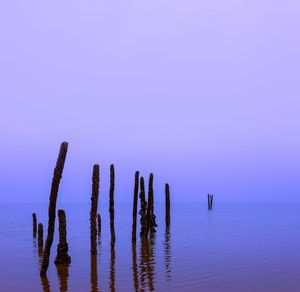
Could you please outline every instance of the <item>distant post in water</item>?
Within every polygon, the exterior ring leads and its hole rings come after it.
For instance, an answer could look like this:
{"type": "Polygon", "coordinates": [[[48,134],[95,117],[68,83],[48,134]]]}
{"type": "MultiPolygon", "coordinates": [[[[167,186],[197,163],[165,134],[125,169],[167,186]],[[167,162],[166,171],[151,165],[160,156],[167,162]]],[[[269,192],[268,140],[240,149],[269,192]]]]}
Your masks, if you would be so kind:
{"type": "Polygon", "coordinates": [[[32,214],[33,226],[33,237],[36,238],[37,230],[37,220],[36,213],[34,213],[32,214]]]}
{"type": "Polygon", "coordinates": [[[208,210],[212,210],[213,204],[213,195],[212,194],[208,194],[207,199],[208,197],[208,210]]]}
{"type": "Polygon", "coordinates": [[[99,213],[98,212],[97,219],[98,223],[97,221],[98,230],[98,236],[102,235],[101,234],[101,217],[99,213]]]}
{"type": "Polygon", "coordinates": [[[111,247],[114,248],[115,242],[115,237],[114,218],[114,196],[115,178],[115,173],[114,166],[112,163],[110,166],[110,180],[109,199],[109,204],[110,222],[111,241],[111,247]]]}
{"type": "Polygon", "coordinates": [[[140,201],[140,209],[139,213],[140,217],[140,224],[141,226],[140,235],[142,238],[146,238],[147,222],[147,202],[145,198],[145,190],[144,179],[142,176],[140,179],[140,195],[139,193],[140,201]]]}
{"type": "Polygon", "coordinates": [[[69,255],[68,254],[68,245],[66,235],[67,234],[66,227],[66,218],[65,211],[63,210],[58,210],[59,228],[59,242],[57,246],[57,255],[55,261],[55,263],[56,265],[61,264],[69,264],[71,261],[71,259],[69,255]]]}
{"type": "Polygon", "coordinates": [[[61,145],[58,157],[54,171],[51,188],[49,201],[48,220],[48,228],[47,237],[43,253],[43,257],[40,274],[45,275],[47,271],[49,263],[50,252],[53,241],[54,232],[55,226],[56,208],[56,204],[59,187],[60,182],[62,175],[66,157],[68,148],[68,143],[64,141],[61,145]]]}
{"type": "Polygon", "coordinates": [[[136,237],[137,219],[137,212],[138,200],[139,182],[139,173],[137,170],[135,173],[134,196],[133,201],[133,215],[132,232],[132,241],[136,241],[136,237]]]}
{"type": "Polygon", "coordinates": [[[169,185],[167,182],[165,185],[165,215],[166,217],[165,218],[167,228],[170,224],[170,194],[169,185]]]}
{"type": "Polygon", "coordinates": [[[90,214],[90,231],[91,251],[90,249],[91,254],[96,255],[97,253],[97,245],[96,241],[97,233],[97,212],[98,206],[99,186],[99,166],[100,165],[96,164],[93,166],[92,187],[91,207],[90,214]]]}

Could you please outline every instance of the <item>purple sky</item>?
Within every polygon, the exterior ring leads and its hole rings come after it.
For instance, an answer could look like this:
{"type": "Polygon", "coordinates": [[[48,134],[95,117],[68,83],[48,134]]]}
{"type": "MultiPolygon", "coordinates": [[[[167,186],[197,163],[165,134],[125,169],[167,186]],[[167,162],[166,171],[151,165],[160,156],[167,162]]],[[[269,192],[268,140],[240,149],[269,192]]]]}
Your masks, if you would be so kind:
{"type": "Polygon", "coordinates": [[[60,143],[65,140],[70,143],[59,199],[63,201],[90,201],[92,165],[98,162],[102,170],[100,199],[107,202],[108,194],[107,189],[109,164],[114,161],[116,168],[116,201],[132,201],[134,171],[138,169],[147,177],[150,171],[155,175],[156,200],[163,200],[164,181],[170,182],[173,201],[203,201],[207,192],[215,193],[215,200],[224,201],[299,200],[300,190],[300,16],[300,2],[296,0],[275,1],[265,0],[225,0],[83,1],[12,1],[0,2],[0,125],[1,145],[0,202],[47,201],[54,167],[60,143]]]}

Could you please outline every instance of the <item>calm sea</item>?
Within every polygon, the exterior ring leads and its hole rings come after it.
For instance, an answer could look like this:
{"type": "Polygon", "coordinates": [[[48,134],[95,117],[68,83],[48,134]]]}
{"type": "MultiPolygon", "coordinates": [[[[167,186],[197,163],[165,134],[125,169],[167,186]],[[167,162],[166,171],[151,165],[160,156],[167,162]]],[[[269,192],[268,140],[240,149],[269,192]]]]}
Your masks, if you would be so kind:
{"type": "MultiPolygon", "coordinates": [[[[300,204],[284,203],[215,203],[213,211],[208,211],[205,203],[177,203],[171,205],[171,227],[169,231],[165,229],[164,216],[164,204],[155,205],[158,225],[157,232],[147,243],[142,244],[138,236],[136,245],[131,244],[132,204],[115,204],[115,215],[116,243],[114,252],[110,248],[109,217],[107,204],[100,204],[99,208],[102,216],[102,233],[98,240],[98,256],[91,258],[89,236],[89,204],[59,204],[58,208],[65,209],[67,217],[67,237],[69,245],[69,251],[72,261],[68,269],[57,269],[54,263],[58,238],[56,233],[51,251],[50,264],[46,279],[41,280],[39,273],[40,258],[37,241],[32,234],[32,212],[37,213],[37,219],[44,224],[44,239],[47,228],[47,204],[0,204],[0,291],[6,292],[11,291],[122,291],[231,291],[300,291],[300,204]]],[[[56,221],[56,231],[58,226],[56,221]]]]}

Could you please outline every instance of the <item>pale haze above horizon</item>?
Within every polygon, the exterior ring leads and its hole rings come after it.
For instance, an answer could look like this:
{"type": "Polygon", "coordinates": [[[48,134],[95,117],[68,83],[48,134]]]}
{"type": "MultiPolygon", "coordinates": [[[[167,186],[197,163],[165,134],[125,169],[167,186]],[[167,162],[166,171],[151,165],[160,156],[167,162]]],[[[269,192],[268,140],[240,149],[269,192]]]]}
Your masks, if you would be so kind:
{"type": "Polygon", "coordinates": [[[147,180],[150,172],[154,173],[155,200],[164,200],[164,182],[170,182],[172,201],[205,201],[207,193],[213,193],[216,201],[300,201],[300,187],[300,2],[295,0],[278,1],[218,0],[91,1],[42,1],[1,1],[0,6],[0,94],[1,102],[0,113],[1,155],[0,202],[48,202],[53,170],[61,142],[69,141],[69,148],[58,198],[60,202],[90,202],[92,169],[94,163],[100,164],[100,202],[108,200],[109,165],[114,162],[116,171],[116,202],[131,202],[133,197],[134,172],[138,169],[147,180]]]}

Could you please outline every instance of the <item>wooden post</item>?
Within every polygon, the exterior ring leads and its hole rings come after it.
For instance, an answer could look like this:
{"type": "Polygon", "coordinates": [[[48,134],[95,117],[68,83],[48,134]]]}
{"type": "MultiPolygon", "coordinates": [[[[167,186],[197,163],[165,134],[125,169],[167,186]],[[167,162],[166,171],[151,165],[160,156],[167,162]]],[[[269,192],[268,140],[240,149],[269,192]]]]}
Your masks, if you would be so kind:
{"type": "Polygon", "coordinates": [[[59,243],[57,246],[57,255],[55,261],[55,263],[56,265],[61,264],[69,264],[71,261],[71,259],[69,255],[68,254],[68,245],[66,235],[67,234],[66,227],[66,218],[65,211],[63,210],[58,210],[59,226],[59,243]]]}
{"type": "Polygon", "coordinates": [[[98,236],[101,236],[101,217],[99,213],[98,214],[97,219],[98,223],[97,221],[98,225],[97,223],[98,229],[98,236]]]}
{"type": "Polygon", "coordinates": [[[140,236],[143,238],[147,237],[146,236],[147,224],[147,202],[145,198],[145,190],[144,179],[142,176],[140,179],[140,195],[139,193],[140,201],[140,212],[139,210],[141,228],[140,232],[140,236]]]}
{"type": "Polygon", "coordinates": [[[166,207],[165,213],[166,219],[165,217],[166,225],[167,226],[171,225],[170,224],[170,194],[169,185],[167,182],[165,185],[165,209],[166,207]]]}
{"type": "Polygon", "coordinates": [[[156,221],[156,217],[154,214],[154,201],[153,182],[153,174],[151,173],[149,177],[148,190],[148,196],[147,215],[147,227],[145,236],[147,239],[149,231],[151,233],[152,233],[156,232],[155,227],[157,227],[156,221]]]}
{"type": "Polygon", "coordinates": [[[114,218],[114,195],[115,179],[115,175],[114,166],[112,163],[110,166],[110,180],[109,199],[109,204],[110,222],[111,241],[111,247],[114,248],[115,242],[115,237],[114,218]]]}
{"type": "Polygon", "coordinates": [[[38,245],[44,246],[43,245],[43,225],[44,224],[40,223],[38,225],[38,245]]]}
{"type": "Polygon", "coordinates": [[[96,241],[97,229],[97,212],[98,206],[99,186],[99,166],[100,165],[96,164],[93,166],[92,187],[91,207],[90,214],[90,238],[91,248],[90,253],[96,255],[97,253],[97,245],[96,241]]]}
{"type": "Polygon", "coordinates": [[[208,210],[210,210],[210,194],[207,195],[208,205],[208,210]]]}
{"type": "Polygon", "coordinates": [[[38,253],[39,257],[42,256],[43,252],[43,225],[44,224],[40,223],[38,225],[38,253]]]}
{"type": "Polygon", "coordinates": [[[58,157],[54,171],[51,188],[49,201],[48,220],[48,228],[47,237],[43,253],[43,257],[40,274],[45,275],[47,271],[49,263],[50,252],[53,241],[54,232],[55,226],[56,208],[56,204],[59,187],[60,182],[62,175],[66,157],[68,148],[68,143],[64,141],[61,145],[58,157]]]}
{"type": "Polygon", "coordinates": [[[213,195],[212,194],[208,194],[208,210],[212,210],[213,204],[213,195]]]}
{"type": "Polygon", "coordinates": [[[139,173],[137,170],[135,173],[134,196],[133,201],[133,215],[132,232],[132,241],[136,241],[136,237],[137,219],[137,212],[138,200],[139,182],[139,173]]]}
{"type": "Polygon", "coordinates": [[[37,228],[37,220],[36,213],[34,213],[32,214],[33,224],[33,237],[36,238],[37,228]]]}

